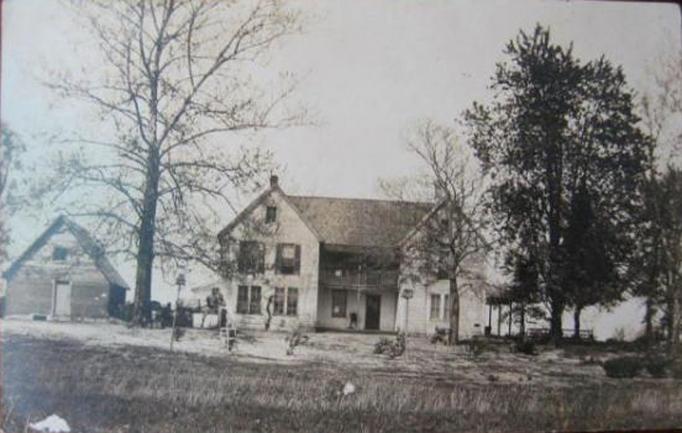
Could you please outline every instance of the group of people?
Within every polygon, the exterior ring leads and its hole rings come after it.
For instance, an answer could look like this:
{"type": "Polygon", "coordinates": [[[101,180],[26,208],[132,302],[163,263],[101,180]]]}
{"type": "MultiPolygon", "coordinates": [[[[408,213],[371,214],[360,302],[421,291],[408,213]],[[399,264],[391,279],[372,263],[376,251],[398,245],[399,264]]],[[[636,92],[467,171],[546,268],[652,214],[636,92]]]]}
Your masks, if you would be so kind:
{"type": "Polygon", "coordinates": [[[226,304],[224,298],[220,292],[219,288],[214,287],[206,299],[206,303],[205,307],[201,308],[202,316],[201,326],[203,329],[206,318],[209,314],[214,314],[218,315],[218,327],[225,327],[227,320],[227,311],[225,307],[226,304]]]}

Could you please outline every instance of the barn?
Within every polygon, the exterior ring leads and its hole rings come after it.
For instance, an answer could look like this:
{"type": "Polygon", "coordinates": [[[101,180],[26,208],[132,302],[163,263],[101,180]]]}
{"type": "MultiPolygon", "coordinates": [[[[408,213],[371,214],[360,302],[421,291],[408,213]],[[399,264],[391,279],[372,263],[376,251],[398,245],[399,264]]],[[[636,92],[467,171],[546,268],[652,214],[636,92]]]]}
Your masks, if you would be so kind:
{"type": "Polygon", "coordinates": [[[14,261],[3,275],[6,281],[5,315],[32,315],[54,319],[71,320],[94,319],[112,317],[120,317],[125,303],[126,292],[129,287],[107,258],[101,247],[84,228],[64,216],[60,216],[40,235],[18,259],[14,261]]]}

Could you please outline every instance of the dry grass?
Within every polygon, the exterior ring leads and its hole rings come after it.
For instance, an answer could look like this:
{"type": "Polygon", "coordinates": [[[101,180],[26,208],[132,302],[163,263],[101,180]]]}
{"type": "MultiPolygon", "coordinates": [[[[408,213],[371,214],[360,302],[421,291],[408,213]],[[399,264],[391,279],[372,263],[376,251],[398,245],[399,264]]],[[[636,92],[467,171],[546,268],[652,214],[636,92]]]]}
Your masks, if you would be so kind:
{"type": "Polygon", "coordinates": [[[360,368],[356,365],[321,361],[295,365],[244,362],[228,358],[187,353],[173,354],[157,348],[122,346],[114,348],[84,345],[74,341],[37,339],[24,336],[5,336],[3,343],[3,408],[9,413],[6,426],[8,432],[23,431],[25,421],[56,413],[68,420],[77,432],[214,432],[246,431],[279,432],[526,431],[605,429],[668,428],[682,426],[682,389],[676,381],[666,380],[604,381],[598,384],[566,386],[549,386],[537,380],[520,383],[460,383],[451,376],[431,374],[413,375],[410,369],[360,368]],[[341,396],[342,386],[349,381],[357,386],[356,392],[348,396],[341,396]]]}

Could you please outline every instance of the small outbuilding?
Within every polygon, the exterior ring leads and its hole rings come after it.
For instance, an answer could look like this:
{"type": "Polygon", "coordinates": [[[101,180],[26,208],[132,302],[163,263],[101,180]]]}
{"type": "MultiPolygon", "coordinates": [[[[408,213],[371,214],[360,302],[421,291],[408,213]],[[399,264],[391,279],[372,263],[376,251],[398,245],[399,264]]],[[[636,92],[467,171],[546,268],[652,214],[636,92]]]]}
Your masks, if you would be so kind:
{"type": "Polygon", "coordinates": [[[36,315],[48,318],[67,320],[80,320],[86,318],[120,317],[125,303],[126,292],[129,287],[107,258],[101,245],[82,227],[64,216],[59,216],[8,269],[3,275],[6,281],[5,315],[36,315]]]}

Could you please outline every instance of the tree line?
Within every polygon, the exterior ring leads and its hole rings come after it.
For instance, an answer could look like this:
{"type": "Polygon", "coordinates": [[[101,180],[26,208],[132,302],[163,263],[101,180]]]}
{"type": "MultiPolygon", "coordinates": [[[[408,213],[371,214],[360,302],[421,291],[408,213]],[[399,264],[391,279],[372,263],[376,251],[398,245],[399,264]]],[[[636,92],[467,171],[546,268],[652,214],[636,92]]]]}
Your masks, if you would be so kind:
{"type": "MultiPolygon", "coordinates": [[[[518,305],[511,313],[520,321],[522,333],[527,315],[546,316],[553,341],[562,340],[562,315],[570,308],[574,314],[574,335],[580,336],[580,314],[588,305],[613,306],[631,294],[647,297],[646,338],[654,339],[654,314],[660,308],[672,352],[679,346],[682,257],[682,176],[679,168],[660,156],[663,125],[669,117],[681,114],[679,65],[668,70],[675,73],[660,84],[661,98],[639,100],[628,85],[623,70],[604,57],[584,62],[574,54],[572,46],[564,47],[552,42],[549,29],[538,25],[530,34],[522,31],[504,48],[505,60],[498,63],[490,85],[491,99],[485,103],[476,102],[457,119],[461,138],[450,128],[427,121],[417,127],[417,143],[411,141],[408,148],[426,164],[420,184],[432,183],[442,192],[444,224],[427,226],[422,242],[414,247],[412,256],[434,268],[445,266],[450,283],[451,342],[457,342],[459,289],[462,280],[471,278],[460,257],[471,254],[486,255],[495,250],[508,281],[498,295],[518,305]],[[474,154],[478,170],[466,171],[470,152],[474,154]]],[[[383,181],[383,190],[395,196],[407,183],[383,181]]],[[[672,137],[671,149],[679,149],[679,135],[672,137]]]]}

